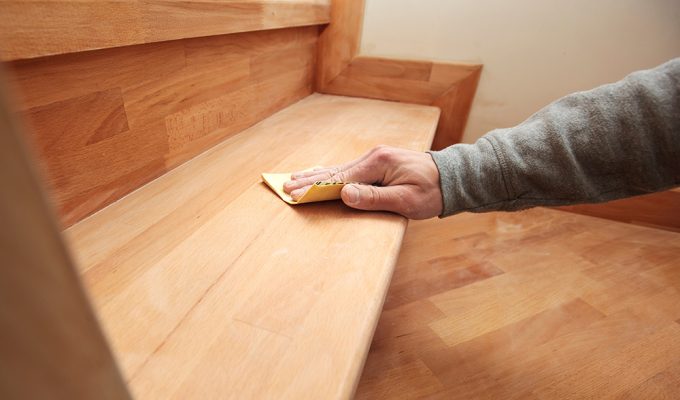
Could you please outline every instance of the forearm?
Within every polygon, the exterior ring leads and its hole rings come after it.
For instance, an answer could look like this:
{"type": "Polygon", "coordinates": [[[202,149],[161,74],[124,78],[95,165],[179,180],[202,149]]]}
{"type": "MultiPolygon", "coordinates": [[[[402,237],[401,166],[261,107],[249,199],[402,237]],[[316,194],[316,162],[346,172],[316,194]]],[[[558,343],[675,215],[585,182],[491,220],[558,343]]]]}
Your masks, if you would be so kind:
{"type": "Polygon", "coordinates": [[[432,154],[439,171],[444,203],[443,217],[464,211],[516,210],[541,205],[559,205],[603,201],[656,191],[680,184],[680,59],[676,59],[652,70],[637,72],[619,82],[565,97],[543,109],[516,127],[492,131],[472,145],[456,145],[432,154]]]}

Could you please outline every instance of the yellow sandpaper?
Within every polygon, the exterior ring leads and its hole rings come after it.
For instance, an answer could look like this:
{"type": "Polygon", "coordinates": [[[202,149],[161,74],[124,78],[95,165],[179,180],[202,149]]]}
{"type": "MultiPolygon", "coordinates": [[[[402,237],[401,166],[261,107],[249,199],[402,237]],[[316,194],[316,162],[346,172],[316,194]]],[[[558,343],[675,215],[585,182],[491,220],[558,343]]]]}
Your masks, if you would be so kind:
{"type": "Polygon", "coordinates": [[[291,180],[291,173],[262,173],[262,180],[284,201],[292,205],[315,202],[340,199],[340,192],[346,183],[332,183],[318,182],[314,183],[304,195],[297,201],[293,200],[290,195],[284,192],[283,188],[284,182],[291,180]]]}

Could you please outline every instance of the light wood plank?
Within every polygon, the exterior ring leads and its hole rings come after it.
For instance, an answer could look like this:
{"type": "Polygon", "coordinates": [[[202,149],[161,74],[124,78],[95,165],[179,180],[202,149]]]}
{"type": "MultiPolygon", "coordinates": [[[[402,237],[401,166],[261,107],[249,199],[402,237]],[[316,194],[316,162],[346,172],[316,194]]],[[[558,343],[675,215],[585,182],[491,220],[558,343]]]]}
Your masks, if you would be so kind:
{"type": "Polygon", "coordinates": [[[657,228],[680,232],[680,187],[662,192],[622,199],[600,204],[589,204],[560,207],[559,209],[576,213],[657,228]]]}
{"type": "Polygon", "coordinates": [[[0,231],[0,254],[2,265],[0,269],[0,398],[7,399],[51,398],[56,399],[128,399],[129,395],[110,351],[88,302],[71,258],[65,247],[29,154],[0,87],[0,206],[0,219],[4,228],[0,231]]]}
{"type": "Polygon", "coordinates": [[[457,143],[461,140],[481,72],[481,65],[476,64],[402,60],[360,56],[356,56],[338,75],[323,87],[322,92],[331,94],[355,96],[437,106],[443,111],[433,145],[433,149],[441,149],[449,145],[457,143]]]}
{"type": "Polygon", "coordinates": [[[365,0],[336,0],[331,2],[330,24],[323,29],[319,39],[318,50],[319,58],[316,73],[316,90],[323,93],[325,87],[345,69],[358,53],[360,44],[360,36],[363,23],[365,0]]]}
{"type": "Polygon", "coordinates": [[[515,213],[462,214],[442,220],[413,221],[408,228],[392,282],[356,396],[360,399],[386,398],[409,398],[419,390],[429,390],[423,399],[470,399],[675,398],[680,377],[680,323],[680,234],[547,209],[534,209],[515,213]],[[471,268],[487,271],[501,270],[498,274],[474,274],[471,268]]]}
{"type": "Polygon", "coordinates": [[[328,23],[330,16],[330,0],[241,0],[191,0],[187,1],[169,0],[123,0],[104,2],[89,0],[34,0],[22,1],[0,1],[0,60],[6,61],[164,41],[233,33],[322,24],[328,23]]]}
{"type": "Polygon", "coordinates": [[[260,181],[260,172],[296,170],[319,164],[328,165],[350,159],[381,143],[421,150],[429,147],[440,111],[431,107],[314,94],[223,143],[66,230],[77,256],[85,281],[134,393],[140,398],[188,398],[217,396],[224,398],[349,398],[354,391],[382,304],[407,221],[395,214],[362,212],[349,209],[337,201],[296,207],[287,206],[260,181]]]}
{"type": "Polygon", "coordinates": [[[30,135],[40,157],[64,226],[69,226],[218,143],[225,138],[251,126],[264,118],[311,93],[318,33],[315,26],[200,38],[104,50],[8,63],[20,95],[15,108],[31,127],[30,135]]]}

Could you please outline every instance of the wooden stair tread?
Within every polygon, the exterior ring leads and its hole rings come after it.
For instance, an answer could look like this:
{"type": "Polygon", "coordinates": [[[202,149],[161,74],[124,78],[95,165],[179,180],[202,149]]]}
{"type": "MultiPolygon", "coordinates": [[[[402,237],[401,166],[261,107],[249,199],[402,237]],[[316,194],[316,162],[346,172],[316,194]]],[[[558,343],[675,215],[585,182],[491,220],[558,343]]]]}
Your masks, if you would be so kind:
{"type": "Polygon", "coordinates": [[[290,207],[260,182],[260,172],[284,172],[347,161],[381,143],[419,150],[428,149],[437,125],[439,110],[433,107],[354,98],[314,94],[240,133],[77,224],[65,231],[87,288],[131,390],[138,398],[203,397],[218,394],[222,397],[349,398],[354,391],[386,293],[407,221],[394,214],[351,210],[338,201],[290,207]]]}

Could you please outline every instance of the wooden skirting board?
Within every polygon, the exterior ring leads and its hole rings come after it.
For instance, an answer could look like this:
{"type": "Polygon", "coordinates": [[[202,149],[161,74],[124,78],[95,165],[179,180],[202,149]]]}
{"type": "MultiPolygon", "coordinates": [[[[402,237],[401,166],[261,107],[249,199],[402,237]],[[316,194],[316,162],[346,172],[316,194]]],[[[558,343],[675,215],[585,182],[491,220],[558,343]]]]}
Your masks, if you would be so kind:
{"type": "Polygon", "coordinates": [[[559,209],[566,211],[640,225],[680,232],[680,188],[662,192],[613,201],[606,203],[560,207],[559,209]]]}
{"type": "Polygon", "coordinates": [[[85,283],[133,393],[139,399],[179,398],[350,399],[360,375],[401,242],[407,220],[393,213],[354,211],[338,201],[289,206],[259,180],[262,172],[296,171],[315,165],[333,165],[356,157],[380,143],[418,150],[428,149],[436,127],[439,110],[433,107],[363,99],[314,94],[238,134],[66,230],[85,283]]]}
{"type": "Polygon", "coordinates": [[[222,1],[190,0],[185,1],[163,0],[121,0],[105,2],[90,0],[43,1],[37,0],[12,0],[0,2],[0,61],[21,59],[154,42],[241,32],[329,23],[330,0],[297,0],[275,1],[266,0],[222,1]]]}
{"type": "Polygon", "coordinates": [[[319,60],[317,68],[316,85],[317,91],[324,93],[362,97],[438,106],[442,112],[432,149],[441,149],[461,141],[481,72],[482,66],[478,64],[402,60],[362,56],[358,54],[364,9],[364,0],[342,0],[331,2],[331,23],[322,32],[319,42],[319,60]]]}
{"type": "Polygon", "coordinates": [[[29,127],[29,134],[42,161],[63,225],[67,226],[98,210],[232,135],[312,93],[318,27],[303,27],[189,39],[109,49],[6,63],[19,99],[16,108],[29,127]]]}

